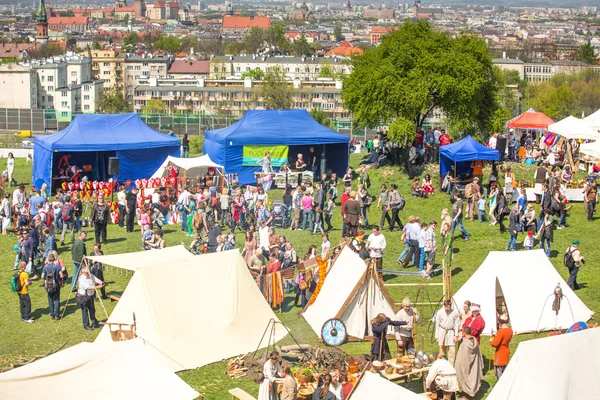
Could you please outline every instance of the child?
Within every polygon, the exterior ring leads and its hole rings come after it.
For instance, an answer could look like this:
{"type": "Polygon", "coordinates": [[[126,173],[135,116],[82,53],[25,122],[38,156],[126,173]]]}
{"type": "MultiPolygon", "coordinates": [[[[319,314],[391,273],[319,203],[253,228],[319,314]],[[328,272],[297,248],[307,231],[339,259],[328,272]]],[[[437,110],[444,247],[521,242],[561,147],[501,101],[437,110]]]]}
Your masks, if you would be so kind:
{"type": "Polygon", "coordinates": [[[327,201],[325,210],[324,214],[325,222],[327,225],[327,231],[329,231],[333,229],[332,225],[331,224],[331,219],[333,216],[333,211],[334,205],[333,198],[331,193],[330,192],[327,196],[327,201]]]}
{"type": "Polygon", "coordinates": [[[528,231],[528,233],[524,240],[523,244],[527,251],[528,250],[532,250],[534,245],[534,240],[533,233],[532,231],[528,231]]]}
{"type": "Polygon", "coordinates": [[[152,248],[147,244],[144,242],[151,240],[154,233],[151,228],[149,224],[145,224],[142,228],[142,238],[143,250],[149,250],[152,248]]]}
{"type": "Polygon", "coordinates": [[[314,228],[312,234],[316,233],[319,229],[322,234],[324,233],[323,226],[323,212],[322,210],[318,205],[315,210],[315,223],[314,228]]]}
{"type": "Polygon", "coordinates": [[[488,218],[487,216],[485,206],[486,208],[486,202],[485,198],[481,197],[478,201],[478,220],[480,223],[483,222],[488,222],[488,218]]]}
{"type": "Polygon", "coordinates": [[[328,234],[324,233],[323,235],[322,233],[322,243],[321,248],[322,246],[321,258],[325,258],[326,255],[329,251],[331,247],[331,244],[328,237],[328,234]]]}

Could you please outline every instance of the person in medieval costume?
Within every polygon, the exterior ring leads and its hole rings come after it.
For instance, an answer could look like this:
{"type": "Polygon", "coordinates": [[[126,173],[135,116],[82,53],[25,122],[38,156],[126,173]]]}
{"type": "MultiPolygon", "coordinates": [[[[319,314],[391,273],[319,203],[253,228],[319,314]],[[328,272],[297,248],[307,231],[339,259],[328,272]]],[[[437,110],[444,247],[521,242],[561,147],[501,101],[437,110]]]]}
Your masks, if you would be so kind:
{"type": "Polygon", "coordinates": [[[471,335],[471,328],[467,326],[463,328],[462,333],[463,338],[456,358],[455,366],[458,382],[462,392],[469,397],[474,397],[480,389],[484,365],[478,341],[471,335]]]}
{"type": "Polygon", "coordinates": [[[439,354],[436,361],[434,361],[429,370],[425,383],[427,388],[432,392],[437,394],[437,399],[444,400],[455,400],[456,396],[455,393],[458,391],[459,387],[455,369],[449,361],[444,358],[442,354],[439,354]]]}
{"type": "Polygon", "coordinates": [[[263,378],[260,384],[258,396],[258,400],[278,400],[277,387],[275,383],[276,378],[281,376],[279,357],[279,353],[275,351],[272,351],[268,359],[263,366],[263,378]]]}
{"type": "Polygon", "coordinates": [[[462,327],[469,327],[471,330],[471,335],[476,339],[479,344],[480,342],[480,336],[485,328],[485,322],[483,318],[480,314],[481,309],[479,304],[472,303],[470,308],[471,314],[470,316],[466,318],[465,322],[463,323],[462,327]]]}
{"type": "Polygon", "coordinates": [[[409,297],[406,297],[402,302],[402,307],[395,316],[395,320],[406,322],[406,325],[398,326],[394,327],[394,332],[398,347],[398,353],[404,355],[409,348],[415,348],[413,339],[414,335],[413,329],[420,316],[417,310],[411,307],[411,303],[409,297]]]}
{"type": "Polygon", "coordinates": [[[455,358],[455,350],[456,338],[459,336],[461,319],[459,312],[452,307],[452,299],[445,299],[443,310],[438,310],[435,317],[436,329],[435,334],[436,340],[440,348],[440,353],[447,356],[448,361],[453,365],[455,358]]]}
{"type": "Polygon", "coordinates": [[[396,326],[406,325],[406,321],[394,321],[381,312],[371,321],[372,325],[373,339],[371,347],[371,357],[373,361],[378,360],[380,361],[391,358],[389,347],[387,340],[387,328],[389,325],[396,326]]]}

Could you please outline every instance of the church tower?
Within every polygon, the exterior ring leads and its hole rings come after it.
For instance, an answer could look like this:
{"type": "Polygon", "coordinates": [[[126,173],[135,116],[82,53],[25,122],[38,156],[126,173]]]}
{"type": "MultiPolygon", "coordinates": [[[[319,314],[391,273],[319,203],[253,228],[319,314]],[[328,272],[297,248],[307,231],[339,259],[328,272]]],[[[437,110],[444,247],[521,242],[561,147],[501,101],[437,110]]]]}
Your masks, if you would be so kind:
{"type": "Polygon", "coordinates": [[[36,43],[41,43],[43,44],[48,42],[48,19],[46,7],[44,0],[40,0],[39,5],[36,16],[36,34],[35,39],[36,43]]]}

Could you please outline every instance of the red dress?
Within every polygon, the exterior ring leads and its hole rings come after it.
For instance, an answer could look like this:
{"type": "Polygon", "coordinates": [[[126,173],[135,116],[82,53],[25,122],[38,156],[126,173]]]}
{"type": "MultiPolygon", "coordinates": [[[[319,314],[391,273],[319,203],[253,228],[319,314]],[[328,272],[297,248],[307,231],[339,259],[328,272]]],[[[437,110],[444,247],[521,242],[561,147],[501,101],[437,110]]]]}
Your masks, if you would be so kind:
{"type": "Polygon", "coordinates": [[[465,321],[462,327],[471,327],[471,335],[475,337],[480,344],[480,336],[485,327],[485,322],[480,314],[478,317],[474,318],[473,316],[469,316],[465,321]]]}

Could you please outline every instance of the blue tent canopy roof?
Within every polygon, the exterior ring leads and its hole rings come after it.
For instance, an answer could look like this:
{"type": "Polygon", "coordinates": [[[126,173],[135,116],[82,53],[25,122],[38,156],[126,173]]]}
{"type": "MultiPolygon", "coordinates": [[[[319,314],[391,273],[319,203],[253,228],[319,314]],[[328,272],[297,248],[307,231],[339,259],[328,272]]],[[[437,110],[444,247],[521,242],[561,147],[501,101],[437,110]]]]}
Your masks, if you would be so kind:
{"type": "MultiPolygon", "coordinates": [[[[293,146],[293,151],[307,155],[310,146],[315,146],[318,159],[324,150],[327,163],[327,168],[341,176],[346,170],[348,163],[350,138],[326,127],[315,121],[306,110],[270,110],[264,111],[248,110],[239,121],[226,128],[206,132],[204,144],[204,153],[210,155],[211,159],[220,165],[224,165],[226,173],[233,174],[238,174],[238,183],[243,184],[256,183],[255,172],[261,171],[260,167],[243,166],[243,146],[293,146]]],[[[290,157],[296,157],[291,152],[290,157]]]]}
{"type": "Polygon", "coordinates": [[[236,145],[308,145],[348,143],[350,138],[326,127],[315,121],[306,110],[268,110],[264,111],[248,110],[239,121],[226,128],[206,132],[206,139],[231,146],[236,145]]]}
{"type": "MultiPolygon", "coordinates": [[[[499,150],[491,149],[479,143],[470,136],[468,136],[458,142],[440,147],[440,171],[441,175],[445,175],[453,163],[469,163],[476,160],[485,161],[494,161],[499,160],[500,156],[499,150]]],[[[470,165],[465,164],[463,165],[457,165],[457,173],[463,173],[470,169],[470,165]]]]}
{"type": "Polygon", "coordinates": [[[137,114],[89,115],[77,115],[68,127],[52,135],[34,137],[33,185],[39,189],[44,182],[51,188],[52,178],[55,174],[58,160],[61,153],[72,153],[74,164],[92,164],[95,178],[101,180],[107,178],[107,157],[116,157],[120,159],[120,172],[113,177],[119,181],[150,177],[169,155],[179,156],[180,148],[180,140],[158,132],[146,125],[137,114]]]}
{"type": "Polygon", "coordinates": [[[154,130],[145,124],[136,113],[124,114],[106,115],[98,114],[76,115],[71,124],[64,129],[52,135],[34,137],[34,148],[43,148],[50,151],[64,151],[73,152],[130,150],[155,148],[169,146],[180,146],[179,140],[154,130]]]}

